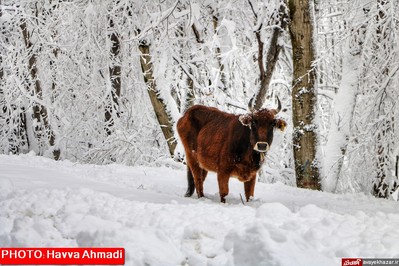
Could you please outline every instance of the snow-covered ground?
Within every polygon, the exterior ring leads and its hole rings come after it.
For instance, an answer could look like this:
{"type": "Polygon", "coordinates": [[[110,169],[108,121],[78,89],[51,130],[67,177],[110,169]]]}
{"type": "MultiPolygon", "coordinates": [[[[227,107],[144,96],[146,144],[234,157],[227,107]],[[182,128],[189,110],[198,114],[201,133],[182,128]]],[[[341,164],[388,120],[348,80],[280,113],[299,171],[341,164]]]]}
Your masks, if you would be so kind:
{"type": "Polygon", "coordinates": [[[242,183],[233,179],[229,182],[231,191],[226,204],[219,203],[216,175],[209,175],[205,183],[206,199],[183,198],[186,187],[185,168],[180,166],[152,168],[142,167],[80,165],[65,161],[59,162],[31,155],[11,156],[0,155],[0,247],[55,247],[98,246],[125,247],[127,265],[341,265],[341,257],[386,258],[399,258],[399,225],[398,202],[377,199],[361,194],[340,195],[299,189],[279,184],[257,184],[254,201],[243,205],[240,198],[243,188],[242,183]]]}

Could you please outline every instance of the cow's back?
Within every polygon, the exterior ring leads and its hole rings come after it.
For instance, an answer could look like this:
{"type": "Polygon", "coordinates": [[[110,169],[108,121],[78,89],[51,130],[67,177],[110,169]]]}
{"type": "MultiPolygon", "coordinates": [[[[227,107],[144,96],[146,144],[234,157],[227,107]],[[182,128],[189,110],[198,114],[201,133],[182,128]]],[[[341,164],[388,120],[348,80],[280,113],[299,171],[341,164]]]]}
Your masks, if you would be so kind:
{"type": "Polygon", "coordinates": [[[205,170],[217,172],[220,167],[222,167],[221,163],[225,164],[231,161],[225,157],[231,157],[229,143],[232,142],[231,138],[235,133],[239,123],[238,116],[220,111],[215,108],[196,105],[187,110],[184,116],[177,122],[177,129],[186,151],[186,155],[190,154],[190,158],[194,159],[205,170]]]}
{"type": "Polygon", "coordinates": [[[213,125],[218,125],[223,128],[225,123],[229,121],[229,117],[233,115],[222,112],[217,109],[212,107],[208,107],[200,105],[195,105],[188,109],[182,118],[179,119],[177,125],[177,130],[182,141],[186,149],[195,150],[197,149],[197,142],[200,131],[207,127],[213,127],[213,125]]]}

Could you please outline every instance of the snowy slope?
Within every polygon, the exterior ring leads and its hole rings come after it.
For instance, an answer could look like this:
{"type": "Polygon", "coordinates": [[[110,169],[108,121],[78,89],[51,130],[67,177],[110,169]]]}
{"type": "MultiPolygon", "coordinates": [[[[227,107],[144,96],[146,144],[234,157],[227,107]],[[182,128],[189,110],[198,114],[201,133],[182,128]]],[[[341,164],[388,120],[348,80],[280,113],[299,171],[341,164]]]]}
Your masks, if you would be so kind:
{"type": "Polygon", "coordinates": [[[206,199],[182,198],[186,188],[185,168],[174,165],[174,169],[166,167],[153,168],[141,167],[80,165],[69,162],[57,162],[44,158],[30,155],[12,156],[0,155],[0,246],[33,246],[37,247],[74,246],[110,246],[126,248],[126,265],[340,265],[342,257],[399,257],[399,218],[397,202],[377,199],[362,194],[340,195],[298,189],[278,184],[266,184],[258,183],[255,192],[255,200],[245,205],[241,203],[242,183],[235,180],[230,181],[231,192],[227,199],[227,204],[220,204],[215,175],[210,175],[205,182],[206,199]]]}

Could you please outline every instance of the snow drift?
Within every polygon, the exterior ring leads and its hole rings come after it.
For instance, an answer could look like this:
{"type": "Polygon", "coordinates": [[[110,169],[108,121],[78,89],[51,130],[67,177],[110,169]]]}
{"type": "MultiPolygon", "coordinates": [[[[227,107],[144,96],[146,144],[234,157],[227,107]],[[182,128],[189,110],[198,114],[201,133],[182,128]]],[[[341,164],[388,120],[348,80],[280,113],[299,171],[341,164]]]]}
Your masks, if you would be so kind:
{"type": "Polygon", "coordinates": [[[70,162],[56,162],[45,158],[28,155],[14,156],[0,155],[0,247],[63,247],[120,246],[126,248],[126,265],[340,265],[342,257],[399,257],[399,240],[397,202],[378,199],[361,194],[341,195],[298,189],[279,184],[257,184],[254,201],[245,205],[241,203],[240,194],[244,192],[242,183],[231,179],[231,191],[226,204],[219,203],[216,178],[210,174],[205,183],[206,199],[184,198],[186,183],[184,167],[129,167],[118,165],[99,166],[74,164],[70,162]]]}

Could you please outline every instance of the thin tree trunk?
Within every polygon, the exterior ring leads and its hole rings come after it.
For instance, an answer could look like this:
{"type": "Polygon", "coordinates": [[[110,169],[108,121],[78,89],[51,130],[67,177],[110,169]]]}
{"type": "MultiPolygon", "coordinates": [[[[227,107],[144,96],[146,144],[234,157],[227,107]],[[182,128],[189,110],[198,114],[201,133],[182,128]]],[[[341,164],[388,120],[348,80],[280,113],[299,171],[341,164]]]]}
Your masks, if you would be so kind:
{"type": "MultiPolygon", "coordinates": [[[[27,49],[31,54],[28,60],[28,66],[31,76],[32,80],[34,83],[34,92],[37,98],[40,100],[42,99],[42,89],[40,81],[38,77],[37,60],[37,55],[31,51],[33,45],[30,39],[30,36],[27,27],[26,21],[21,21],[20,28],[21,28],[25,44],[27,49]]],[[[48,121],[48,113],[46,107],[38,103],[34,103],[33,108],[33,116],[39,123],[42,122],[46,131],[46,133],[50,145],[53,149],[53,156],[55,160],[58,160],[60,155],[60,149],[54,149],[55,142],[55,138],[54,133],[51,128],[48,121]]]]}
{"type": "MultiPolygon", "coordinates": [[[[220,80],[223,85],[222,91],[223,89],[224,93],[227,89],[226,80],[226,76],[224,70],[224,66],[222,62],[221,61],[221,50],[219,46],[217,46],[216,49],[216,57],[219,67],[220,80]]],[[[212,16],[213,24],[214,34],[217,35],[217,30],[219,21],[217,15],[213,13],[215,13],[215,11],[212,11],[213,15],[212,16]]]]}
{"type": "Polygon", "coordinates": [[[153,75],[153,70],[152,61],[150,53],[150,45],[140,44],[139,47],[141,54],[140,61],[144,80],[148,88],[148,93],[154,110],[158,121],[169,148],[169,152],[172,158],[174,155],[174,151],[176,147],[176,143],[173,130],[173,122],[171,116],[168,114],[166,105],[163,100],[159,97],[158,92],[155,81],[153,75]]]}
{"type": "Polygon", "coordinates": [[[185,102],[181,108],[181,113],[182,113],[194,105],[195,101],[194,84],[192,77],[193,74],[191,68],[188,70],[190,73],[190,75],[187,75],[187,86],[185,98],[185,102]]]}
{"type": "MultiPolygon", "coordinates": [[[[266,56],[266,66],[265,68],[263,52],[264,54],[264,43],[261,37],[261,29],[263,25],[261,23],[258,29],[256,29],[255,33],[258,44],[258,61],[260,85],[259,89],[249,101],[249,107],[256,110],[260,109],[264,103],[269,85],[278,59],[278,57],[282,47],[278,44],[278,40],[283,32],[287,25],[287,16],[288,16],[285,3],[281,1],[278,12],[278,21],[276,21],[276,25],[273,26],[272,35],[268,48],[266,56]]],[[[254,10],[252,5],[250,1],[249,2],[256,19],[258,17],[254,10]]]]}
{"type": "MultiPolygon", "coordinates": [[[[29,142],[27,134],[26,121],[26,115],[25,110],[23,106],[19,106],[15,103],[7,104],[7,100],[5,98],[5,92],[2,86],[3,82],[5,82],[4,77],[3,58],[4,57],[0,56],[0,100],[1,108],[0,112],[3,120],[5,120],[5,123],[9,125],[7,130],[3,128],[3,132],[8,130],[9,139],[8,140],[8,151],[12,154],[18,154],[23,152],[25,146],[29,151],[29,142]],[[14,114],[17,113],[17,115],[14,114]]],[[[0,21],[3,15],[2,9],[0,7],[0,21]]],[[[6,35],[6,33],[2,27],[0,34],[6,35]]],[[[8,45],[9,40],[6,36],[5,41],[8,45]]],[[[0,0],[0,6],[2,5],[2,1],[0,0]]]]}
{"type": "MultiPolygon", "coordinates": [[[[338,90],[335,90],[334,103],[330,120],[329,132],[326,143],[323,150],[322,185],[323,191],[333,192],[336,190],[339,179],[343,174],[344,162],[347,157],[347,151],[349,147],[349,141],[353,125],[353,119],[356,102],[356,96],[358,93],[359,79],[364,67],[361,61],[361,57],[368,24],[365,22],[359,23],[364,20],[363,16],[367,14],[370,10],[360,9],[355,11],[354,18],[359,18],[344,24],[344,28],[345,32],[352,32],[351,36],[346,39],[343,43],[343,50],[341,63],[342,67],[342,74],[338,90]]],[[[333,40],[331,45],[335,46],[333,40]]],[[[330,9],[329,12],[336,12],[330,9]]]]}
{"type": "Polygon", "coordinates": [[[316,101],[315,76],[315,71],[312,65],[314,58],[314,51],[312,39],[313,35],[313,25],[311,14],[310,0],[289,0],[289,4],[291,23],[289,27],[291,38],[293,53],[293,62],[294,66],[292,95],[293,117],[293,125],[294,129],[293,138],[293,143],[296,178],[298,187],[320,190],[321,186],[320,181],[318,163],[316,159],[316,147],[317,143],[316,126],[314,121],[316,101]]]}
{"type": "MultiPolygon", "coordinates": [[[[193,77],[193,73],[191,68],[186,68],[186,66],[183,66],[183,62],[185,62],[184,54],[185,46],[188,44],[183,40],[179,40],[180,50],[179,48],[180,54],[179,59],[175,58],[175,61],[179,64],[187,79],[186,81],[187,87],[183,88],[181,95],[181,100],[177,102],[179,109],[180,113],[184,113],[187,109],[194,105],[195,101],[194,84],[193,77]]],[[[185,35],[183,25],[179,25],[177,30],[175,34],[179,38],[184,39],[185,35]]],[[[191,27],[196,37],[197,43],[204,43],[201,41],[199,33],[194,23],[193,23],[191,27]]],[[[193,55],[189,54],[189,59],[191,59],[193,55]]],[[[180,12],[181,10],[179,7],[178,9],[180,12]]]]}
{"type": "Polygon", "coordinates": [[[339,176],[343,165],[344,157],[346,153],[349,140],[354,108],[359,76],[362,70],[362,66],[359,54],[352,54],[353,49],[350,46],[350,41],[354,41],[351,39],[346,41],[342,70],[342,77],[339,89],[334,99],[334,109],[332,110],[332,114],[327,141],[324,148],[323,165],[323,191],[334,192],[336,188],[339,176]]]}
{"type": "MultiPolygon", "coordinates": [[[[359,27],[359,22],[354,21],[355,28],[351,24],[345,31],[352,31],[352,35],[344,41],[344,47],[342,63],[342,75],[339,88],[334,98],[334,103],[327,141],[324,147],[322,175],[323,177],[322,183],[324,191],[334,192],[337,186],[348,147],[352,124],[356,100],[356,95],[358,92],[359,81],[360,75],[363,70],[363,65],[361,61],[361,55],[367,28],[367,22],[359,27]]],[[[363,19],[364,11],[360,9],[354,14],[363,19]]]]}
{"type": "MultiPolygon", "coordinates": [[[[56,80],[57,74],[57,69],[55,66],[56,62],[52,60],[50,62],[50,67],[52,74],[52,83],[51,88],[53,93],[55,93],[57,88],[57,84],[56,80]]],[[[60,159],[61,151],[60,149],[57,149],[53,150],[53,155],[55,160],[59,160],[60,159]]],[[[53,54],[55,59],[57,59],[58,55],[60,49],[57,47],[52,50],[53,54]]],[[[54,139],[49,143],[54,143],[55,139],[54,139]]],[[[53,39],[55,39],[55,36],[53,36],[53,39]]],[[[52,133],[53,139],[54,137],[54,135],[52,133]]]]}
{"type": "Polygon", "coordinates": [[[114,61],[109,68],[109,73],[111,85],[111,95],[107,99],[109,103],[105,108],[105,131],[109,137],[112,133],[112,129],[111,129],[114,125],[114,118],[115,112],[119,118],[118,108],[119,110],[119,98],[121,94],[121,67],[119,63],[117,63],[121,47],[120,42],[118,35],[114,32],[114,23],[112,19],[109,19],[109,27],[112,32],[110,35],[111,45],[111,60],[114,61]]]}
{"type": "MultiPolygon", "coordinates": [[[[379,126],[379,131],[376,137],[377,174],[376,178],[374,181],[372,193],[375,197],[384,198],[388,198],[391,193],[398,188],[397,178],[391,176],[390,172],[391,170],[391,158],[393,158],[392,151],[393,149],[390,144],[386,139],[389,135],[393,135],[394,125],[395,120],[392,112],[387,113],[384,107],[386,105],[384,97],[384,94],[382,94],[377,112],[383,120],[379,126]],[[392,181],[389,179],[395,179],[392,181]]],[[[377,24],[376,36],[377,37],[373,46],[373,49],[378,56],[381,52],[389,54],[393,49],[389,40],[393,38],[390,35],[392,29],[386,27],[387,23],[383,22],[388,18],[387,10],[389,10],[389,5],[393,5],[387,0],[377,0],[377,8],[378,14],[374,17],[377,24]]],[[[384,69],[380,69],[380,73],[382,80],[391,80],[390,73],[391,69],[390,68],[391,64],[387,64],[384,69]]],[[[389,82],[385,85],[389,87],[389,82]]]]}

